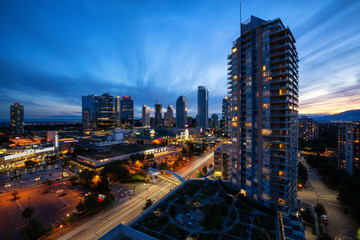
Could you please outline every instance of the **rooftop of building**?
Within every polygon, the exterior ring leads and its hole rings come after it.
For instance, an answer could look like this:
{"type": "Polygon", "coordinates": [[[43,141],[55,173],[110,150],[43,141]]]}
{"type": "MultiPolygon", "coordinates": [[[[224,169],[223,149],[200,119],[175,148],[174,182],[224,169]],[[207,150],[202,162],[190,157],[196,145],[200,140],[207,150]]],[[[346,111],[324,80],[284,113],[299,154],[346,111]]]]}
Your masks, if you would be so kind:
{"type": "Polygon", "coordinates": [[[279,226],[276,212],[272,210],[257,204],[241,196],[238,198],[230,195],[225,189],[224,184],[213,180],[189,180],[167,195],[163,200],[154,205],[130,225],[133,229],[144,233],[157,239],[187,239],[195,237],[202,239],[248,239],[250,235],[256,239],[280,239],[279,226]]]}
{"type": "Polygon", "coordinates": [[[94,160],[100,160],[105,158],[109,158],[117,156],[140,152],[157,148],[161,147],[163,146],[148,144],[117,144],[113,145],[95,148],[98,150],[94,152],[92,147],[92,151],[81,153],[80,156],[96,159],[94,160]]]}

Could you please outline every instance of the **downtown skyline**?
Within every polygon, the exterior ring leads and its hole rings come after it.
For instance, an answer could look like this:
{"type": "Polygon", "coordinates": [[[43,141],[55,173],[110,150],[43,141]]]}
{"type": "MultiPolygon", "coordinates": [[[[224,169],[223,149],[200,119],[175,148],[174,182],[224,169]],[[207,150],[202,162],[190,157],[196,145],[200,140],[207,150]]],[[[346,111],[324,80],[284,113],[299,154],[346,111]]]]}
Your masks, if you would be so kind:
{"type": "MultiPolygon", "coordinates": [[[[141,118],[141,109],[144,103],[152,107],[156,99],[164,106],[174,105],[178,96],[188,96],[188,114],[195,117],[197,112],[197,86],[205,86],[209,91],[209,116],[213,113],[221,113],[221,103],[226,94],[227,57],[231,43],[239,36],[239,1],[210,1],[182,2],[148,1],[140,3],[111,1],[112,6],[94,2],[79,2],[71,3],[63,2],[49,3],[42,1],[31,4],[25,1],[5,1],[1,3],[1,15],[0,32],[7,37],[1,40],[0,71],[2,82],[0,89],[0,119],[9,120],[9,105],[18,102],[25,106],[25,119],[57,119],[68,118],[81,119],[81,96],[91,94],[100,95],[106,91],[115,96],[131,95],[134,100],[135,118],[141,118]]],[[[360,2],[350,0],[346,1],[316,1],[301,3],[278,1],[270,3],[264,1],[242,2],[242,22],[253,15],[266,19],[281,18],[293,31],[299,56],[300,114],[319,113],[335,113],[358,108],[360,101],[359,95],[360,71],[357,67],[360,62],[359,25],[351,21],[359,16],[360,2]]]]}

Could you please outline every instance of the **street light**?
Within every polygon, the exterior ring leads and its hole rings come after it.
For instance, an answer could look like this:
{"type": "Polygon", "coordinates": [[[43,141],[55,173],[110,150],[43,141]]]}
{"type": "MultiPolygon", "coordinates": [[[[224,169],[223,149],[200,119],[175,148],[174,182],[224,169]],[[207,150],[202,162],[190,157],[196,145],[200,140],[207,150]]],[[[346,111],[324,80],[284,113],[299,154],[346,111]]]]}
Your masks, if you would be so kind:
{"type": "Polygon", "coordinates": [[[61,235],[63,235],[62,229],[63,227],[62,223],[60,226],[61,231],[61,235]]]}
{"type": "Polygon", "coordinates": [[[10,184],[6,184],[7,192],[9,191],[9,187],[12,186],[10,184]]]}
{"type": "Polygon", "coordinates": [[[37,182],[38,185],[39,183],[40,177],[37,176],[35,179],[37,182]]]}

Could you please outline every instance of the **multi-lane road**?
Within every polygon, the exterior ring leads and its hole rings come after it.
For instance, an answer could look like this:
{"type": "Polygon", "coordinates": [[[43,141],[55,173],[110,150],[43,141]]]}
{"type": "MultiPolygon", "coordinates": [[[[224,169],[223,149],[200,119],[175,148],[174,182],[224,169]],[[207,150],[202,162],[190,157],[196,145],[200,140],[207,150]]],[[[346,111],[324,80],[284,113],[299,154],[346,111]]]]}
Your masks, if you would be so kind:
{"type": "MultiPolygon", "coordinates": [[[[311,168],[305,161],[302,157],[300,160],[307,167],[309,174],[309,179],[307,183],[306,188],[298,192],[298,196],[302,203],[306,203],[302,206],[306,207],[310,205],[314,206],[318,203],[322,203],[326,209],[327,213],[328,220],[328,224],[325,228],[325,230],[333,239],[338,240],[350,240],[355,238],[356,226],[352,220],[349,215],[342,212],[339,203],[336,198],[338,193],[327,188],[326,188],[317,174],[311,168]]],[[[314,237],[312,236],[307,236],[308,240],[314,237]]]]}
{"type": "MultiPolygon", "coordinates": [[[[65,230],[62,236],[59,235],[59,239],[63,240],[68,239],[88,239],[86,240],[96,239],[103,235],[119,224],[127,224],[131,223],[133,219],[140,215],[147,199],[151,199],[152,201],[156,201],[160,199],[172,189],[173,189],[177,186],[176,184],[159,178],[156,183],[144,190],[129,199],[125,200],[121,203],[83,223],[78,225],[73,229],[69,231],[65,230]]],[[[208,164],[213,163],[213,150],[202,156],[191,161],[180,168],[175,172],[184,178],[187,179],[199,169],[208,164]]]]}

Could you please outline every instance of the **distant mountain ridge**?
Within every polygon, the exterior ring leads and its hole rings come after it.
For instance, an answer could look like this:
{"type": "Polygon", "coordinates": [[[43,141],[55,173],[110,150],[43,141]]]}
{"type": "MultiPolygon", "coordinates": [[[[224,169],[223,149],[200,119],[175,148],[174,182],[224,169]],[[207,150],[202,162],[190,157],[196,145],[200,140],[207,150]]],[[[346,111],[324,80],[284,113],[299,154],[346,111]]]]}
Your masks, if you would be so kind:
{"type": "Polygon", "coordinates": [[[343,112],[336,114],[324,116],[325,117],[316,118],[316,120],[321,122],[340,121],[360,121],[360,109],[355,109],[357,110],[351,110],[343,112]]]}

